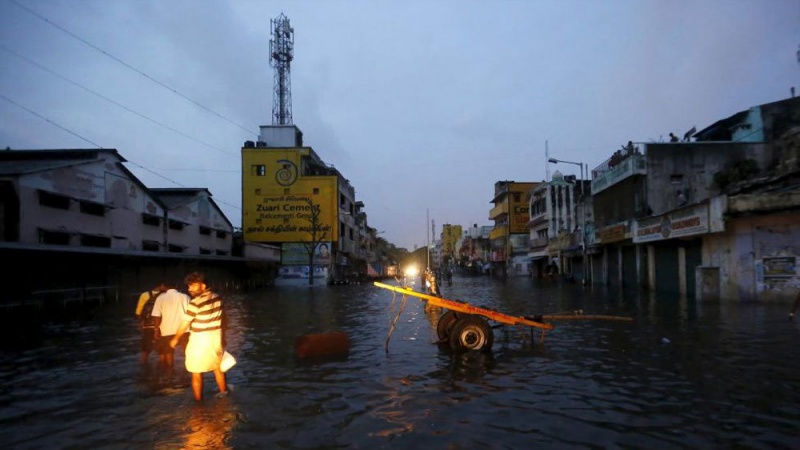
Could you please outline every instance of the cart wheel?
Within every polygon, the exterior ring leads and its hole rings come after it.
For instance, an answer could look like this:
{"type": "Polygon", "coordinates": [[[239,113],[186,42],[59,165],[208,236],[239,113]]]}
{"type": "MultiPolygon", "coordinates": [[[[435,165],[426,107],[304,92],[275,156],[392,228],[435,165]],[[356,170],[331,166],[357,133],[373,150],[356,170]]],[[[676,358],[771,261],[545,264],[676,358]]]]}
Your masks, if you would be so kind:
{"type": "Polygon", "coordinates": [[[437,323],[437,337],[439,342],[446,342],[449,340],[450,332],[454,324],[458,318],[457,314],[453,311],[447,311],[440,317],[437,323]]]}
{"type": "Polygon", "coordinates": [[[481,351],[489,351],[493,343],[493,333],[487,321],[481,317],[471,315],[467,315],[457,319],[451,330],[449,338],[451,349],[457,352],[470,351],[468,350],[481,351]]]}

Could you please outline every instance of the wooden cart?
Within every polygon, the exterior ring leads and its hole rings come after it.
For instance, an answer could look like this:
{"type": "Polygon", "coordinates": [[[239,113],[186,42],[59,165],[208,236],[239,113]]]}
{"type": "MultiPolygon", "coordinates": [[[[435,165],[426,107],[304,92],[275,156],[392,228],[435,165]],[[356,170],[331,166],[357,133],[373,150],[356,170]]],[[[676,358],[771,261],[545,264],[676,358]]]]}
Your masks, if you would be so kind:
{"type": "MultiPolygon", "coordinates": [[[[567,313],[530,316],[515,316],[506,314],[490,309],[475,306],[468,303],[456,300],[451,300],[415,291],[410,287],[394,286],[378,282],[373,282],[376,287],[402,294],[404,299],[408,296],[415,297],[434,306],[438,306],[447,310],[437,321],[437,333],[438,343],[449,346],[453,351],[490,351],[494,338],[490,320],[502,325],[523,326],[540,329],[543,337],[546,331],[552,330],[554,326],[546,321],[559,320],[609,320],[632,321],[632,318],[615,316],[585,315],[580,310],[567,313]]],[[[396,322],[403,310],[402,306],[393,321],[386,342],[386,349],[396,322]]]]}

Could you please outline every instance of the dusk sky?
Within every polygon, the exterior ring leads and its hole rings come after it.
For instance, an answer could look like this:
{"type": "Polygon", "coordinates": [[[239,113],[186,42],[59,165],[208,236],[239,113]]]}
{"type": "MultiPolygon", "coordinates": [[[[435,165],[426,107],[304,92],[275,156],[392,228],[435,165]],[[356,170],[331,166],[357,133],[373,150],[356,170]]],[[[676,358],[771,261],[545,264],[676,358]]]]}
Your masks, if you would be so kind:
{"type": "MultiPolygon", "coordinates": [[[[442,224],[487,225],[495,181],[542,181],[547,177],[546,142],[551,157],[597,166],[628,141],[647,142],[666,140],[670,131],[681,136],[694,125],[699,129],[753,106],[789,98],[792,85],[800,92],[800,0],[431,1],[97,0],[0,0],[0,148],[32,149],[115,148],[128,160],[127,167],[149,187],[207,187],[234,226],[241,226],[240,150],[246,140],[256,140],[260,125],[271,124],[274,70],[269,61],[270,20],[284,13],[295,30],[295,57],[291,69],[293,123],[304,132],[304,143],[351,181],[368,215],[368,223],[394,244],[411,250],[427,242],[431,218],[440,234],[442,224]]],[[[550,171],[580,175],[576,164],[549,165],[550,171]]]]}

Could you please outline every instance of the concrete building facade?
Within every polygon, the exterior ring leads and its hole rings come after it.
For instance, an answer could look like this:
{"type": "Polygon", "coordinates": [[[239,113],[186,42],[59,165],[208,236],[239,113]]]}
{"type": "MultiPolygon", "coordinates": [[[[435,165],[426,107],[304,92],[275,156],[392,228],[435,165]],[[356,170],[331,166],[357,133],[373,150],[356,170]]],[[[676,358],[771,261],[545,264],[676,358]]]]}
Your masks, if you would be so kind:
{"type": "Polygon", "coordinates": [[[530,190],[540,184],[536,182],[499,181],[495,183],[493,202],[494,206],[489,214],[489,219],[495,222],[494,227],[490,235],[491,245],[491,265],[493,274],[501,277],[514,276],[528,276],[528,265],[529,235],[528,223],[530,219],[528,198],[530,190]]]}
{"type": "Polygon", "coordinates": [[[288,278],[308,277],[308,259],[306,245],[315,242],[314,277],[323,282],[336,282],[369,273],[376,266],[375,255],[370,250],[374,245],[375,234],[370,231],[363,202],[357,201],[354,187],[336,168],[325,163],[312,148],[303,146],[301,130],[293,125],[266,125],[261,127],[259,142],[247,141],[242,149],[242,175],[243,233],[246,241],[281,246],[282,259],[281,273],[288,278]]]}
{"type": "Polygon", "coordinates": [[[800,276],[800,248],[800,173],[797,162],[800,118],[800,99],[791,99],[747,109],[696,133],[694,142],[666,143],[638,143],[631,152],[619,152],[592,171],[596,226],[594,253],[601,254],[601,264],[594,267],[595,281],[610,285],[643,287],[693,298],[720,298],[730,300],[788,301],[797,293],[791,286],[800,276]]]}
{"type": "Polygon", "coordinates": [[[203,188],[170,190],[146,188],[123,164],[126,160],[114,149],[91,149],[87,150],[11,150],[0,153],[0,180],[2,195],[2,236],[4,242],[28,245],[76,246],[132,252],[164,252],[191,255],[231,255],[234,227],[214,202],[209,191],[203,188]]]}
{"type": "Polygon", "coordinates": [[[255,252],[240,239],[234,240],[235,231],[206,188],[149,189],[123,165],[126,161],[115,149],[68,149],[64,150],[8,150],[0,152],[0,253],[5,261],[13,261],[3,271],[8,280],[6,301],[22,298],[25,302],[36,291],[44,289],[84,289],[88,286],[111,286],[115,289],[147,289],[159,280],[178,283],[189,270],[206,270],[212,279],[251,283],[255,285],[269,285],[279,257],[275,247],[263,246],[255,252]]]}

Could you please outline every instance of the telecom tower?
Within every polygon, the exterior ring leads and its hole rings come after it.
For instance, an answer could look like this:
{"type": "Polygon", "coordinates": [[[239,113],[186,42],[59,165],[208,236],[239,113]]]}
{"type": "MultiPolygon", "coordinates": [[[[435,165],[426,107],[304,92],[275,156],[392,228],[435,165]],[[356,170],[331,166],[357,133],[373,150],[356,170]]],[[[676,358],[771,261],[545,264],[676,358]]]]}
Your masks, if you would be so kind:
{"type": "Polygon", "coordinates": [[[272,125],[292,125],[292,120],[290,66],[293,59],[293,48],[294,44],[293,31],[287,18],[282,12],[277,18],[271,19],[270,60],[271,66],[275,68],[272,120],[272,125]]]}

